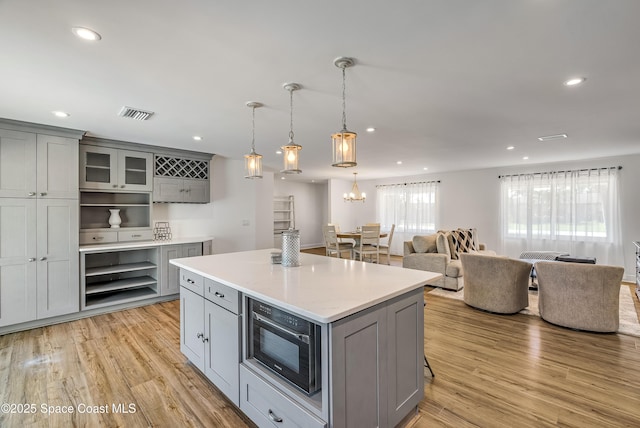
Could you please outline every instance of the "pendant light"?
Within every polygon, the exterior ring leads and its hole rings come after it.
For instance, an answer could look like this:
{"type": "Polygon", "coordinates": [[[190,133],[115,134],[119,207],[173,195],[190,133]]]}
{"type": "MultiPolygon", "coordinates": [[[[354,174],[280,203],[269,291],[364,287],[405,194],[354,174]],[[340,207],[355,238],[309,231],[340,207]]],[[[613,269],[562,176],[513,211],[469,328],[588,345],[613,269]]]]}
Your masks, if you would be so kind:
{"type": "Polygon", "coordinates": [[[284,154],[284,169],[280,172],[287,174],[298,174],[302,172],[299,168],[299,152],[303,147],[294,143],[293,122],[293,92],[302,88],[298,83],[285,83],[283,86],[285,90],[289,91],[290,97],[290,128],[288,144],[281,147],[284,154]]]}
{"type": "Polygon", "coordinates": [[[356,140],[357,134],[347,130],[346,125],[346,100],[345,102],[346,84],[345,69],[354,65],[356,61],[352,58],[344,57],[339,57],[334,60],[334,65],[342,70],[343,83],[342,86],[342,105],[343,109],[342,118],[342,130],[332,135],[332,141],[333,159],[332,166],[337,167],[352,167],[357,165],[356,158],[356,140]]]}
{"type": "Polygon", "coordinates": [[[355,201],[360,201],[364,202],[366,198],[366,194],[360,192],[357,183],[357,172],[354,172],[354,183],[353,183],[351,192],[349,194],[345,193],[343,196],[345,202],[348,201],[352,202],[355,201]]]}
{"type": "Polygon", "coordinates": [[[246,106],[252,108],[252,140],[250,153],[244,156],[245,160],[245,178],[251,179],[258,178],[262,178],[262,155],[256,153],[255,148],[255,109],[263,106],[263,104],[258,102],[247,102],[246,106]]]}

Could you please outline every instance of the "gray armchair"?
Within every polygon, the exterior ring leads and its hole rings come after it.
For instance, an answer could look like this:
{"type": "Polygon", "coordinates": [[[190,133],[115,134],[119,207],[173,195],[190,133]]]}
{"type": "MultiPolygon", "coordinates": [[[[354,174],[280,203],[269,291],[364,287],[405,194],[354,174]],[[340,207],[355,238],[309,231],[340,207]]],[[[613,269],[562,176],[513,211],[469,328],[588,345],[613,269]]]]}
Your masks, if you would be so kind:
{"type": "Polygon", "coordinates": [[[575,263],[545,262],[537,262],[536,268],[538,278],[539,296],[539,310],[541,318],[553,324],[575,329],[597,332],[614,332],[618,330],[619,324],[619,296],[621,283],[624,272],[624,267],[575,263]]]}
{"type": "Polygon", "coordinates": [[[470,306],[495,313],[510,314],[516,313],[528,306],[528,289],[529,277],[532,267],[531,263],[499,256],[465,253],[461,255],[462,266],[465,273],[464,302],[470,306]]]}

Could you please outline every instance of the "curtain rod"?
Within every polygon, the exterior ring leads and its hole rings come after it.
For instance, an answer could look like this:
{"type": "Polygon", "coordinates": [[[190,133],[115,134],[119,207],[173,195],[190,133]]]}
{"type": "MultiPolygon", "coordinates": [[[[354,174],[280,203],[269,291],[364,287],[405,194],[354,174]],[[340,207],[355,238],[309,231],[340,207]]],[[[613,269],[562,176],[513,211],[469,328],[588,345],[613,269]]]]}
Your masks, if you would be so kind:
{"type": "Polygon", "coordinates": [[[438,180],[435,180],[431,181],[414,182],[406,183],[399,183],[383,185],[376,185],[375,187],[377,188],[382,187],[386,187],[402,185],[407,186],[405,185],[420,184],[424,184],[439,183],[442,181],[438,180]]]}
{"type": "Polygon", "coordinates": [[[621,170],[623,166],[613,166],[611,167],[592,168],[588,169],[569,170],[555,171],[541,172],[529,173],[519,174],[499,175],[498,177],[499,179],[508,177],[512,177],[532,175],[556,174],[560,173],[575,172],[595,171],[616,169],[621,170]]]}

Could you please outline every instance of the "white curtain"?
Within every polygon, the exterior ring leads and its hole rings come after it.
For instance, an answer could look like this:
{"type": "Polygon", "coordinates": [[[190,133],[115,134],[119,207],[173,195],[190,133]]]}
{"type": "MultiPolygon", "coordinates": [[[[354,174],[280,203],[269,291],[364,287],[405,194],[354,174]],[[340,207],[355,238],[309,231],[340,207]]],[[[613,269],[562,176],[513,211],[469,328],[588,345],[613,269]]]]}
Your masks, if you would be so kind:
{"type": "Polygon", "coordinates": [[[561,251],[577,257],[595,257],[598,264],[624,265],[620,224],[619,197],[619,170],[615,168],[595,169],[506,176],[501,177],[501,220],[503,253],[516,258],[522,251],[561,251]]]}
{"type": "Polygon", "coordinates": [[[392,254],[403,255],[403,241],[412,239],[414,235],[432,233],[436,231],[439,196],[439,182],[429,182],[407,183],[377,186],[377,197],[376,216],[381,225],[381,230],[389,231],[392,225],[396,224],[393,240],[390,250],[392,254]]]}

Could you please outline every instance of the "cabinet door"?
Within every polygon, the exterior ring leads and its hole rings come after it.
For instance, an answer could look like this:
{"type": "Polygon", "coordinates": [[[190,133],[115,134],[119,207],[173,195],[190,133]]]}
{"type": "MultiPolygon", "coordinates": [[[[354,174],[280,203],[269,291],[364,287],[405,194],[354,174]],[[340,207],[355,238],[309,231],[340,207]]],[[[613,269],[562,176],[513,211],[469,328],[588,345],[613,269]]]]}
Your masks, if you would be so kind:
{"type": "Polygon", "coordinates": [[[78,248],[79,244],[78,221],[78,200],[50,199],[39,199],[37,203],[37,319],[78,312],[80,305],[78,248]]]}
{"type": "Polygon", "coordinates": [[[395,426],[424,398],[424,368],[423,364],[424,346],[424,310],[422,289],[412,296],[390,304],[387,310],[388,342],[389,405],[388,412],[388,426],[395,426]]]}
{"type": "Polygon", "coordinates": [[[182,254],[182,245],[168,245],[161,247],[162,255],[162,265],[161,294],[162,296],[179,293],[180,291],[180,268],[169,263],[170,260],[183,257],[182,254]]]}
{"type": "Polygon", "coordinates": [[[197,203],[206,203],[210,202],[210,191],[209,180],[204,180],[184,179],[184,202],[197,203]]]}
{"type": "Polygon", "coordinates": [[[387,329],[385,307],[348,317],[333,324],[331,328],[331,368],[332,389],[333,427],[337,428],[362,426],[373,427],[387,426],[387,405],[388,387],[387,364],[387,329]]]}
{"type": "Polygon", "coordinates": [[[36,286],[37,276],[36,247],[37,243],[36,232],[36,200],[24,199],[0,198],[0,326],[4,326],[34,320],[36,316],[36,286]]]}
{"type": "Polygon", "coordinates": [[[191,244],[183,244],[183,250],[182,257],[192,257],[204,255],[202,253],[202,243],[193,243],[191,244]]]}
{"type": "Polygon", "coordinates": [[[0,197],[14,197],[19,198],[31,196],[35,198],[37,189],[36,174],[36,134],[16,131],[12,131],[0,129],[0,197]]]}
{"type": "Polygon", "coordinates": [[[204,298],[181,286],[180,291],[180,298],[181,302],[180,309],[180,350],[197,368],[204,372],[204,352],[205,348],[204,313],[204,298]]]}
{"type": "Polygon", "coordinates": [[[80,189],[93,189],[112,190],[118,187],[117,166],[117,150],[111,148],[81,145],[79,150],[80,152],[80,189]]]}
{"type": "Polygon", "coordinates": [[[79,178],[77,173],[79,152],[78,141],[70,138],[59,137],[37,134],[37,187],[38,197],[73,199],[78,199],[79,178]]]}
{"type": "Polygon", "coordinates": [[[240,352],[240,338],[241,332],[240,317],[221,307],[205,299],[205,337],[209,339],[205,344],[205,360],[204,373],[235,405],[239,407],[239,374],[240,352]]]}
{"type": "Polygon", "coordinates": [[[137,152],[133,151],[118,150],[118,188],[123,190],[134,191],[152,191],[153,184],[152,179],[152,159],[153,155],[150,153],[137,152]]]}
{"type": "Polygon", "coordinates": [[[179,178],[156,177],[154,178],[153,201],[156,202],[183,202],[184,192],[183,179],[179,178]]]}

